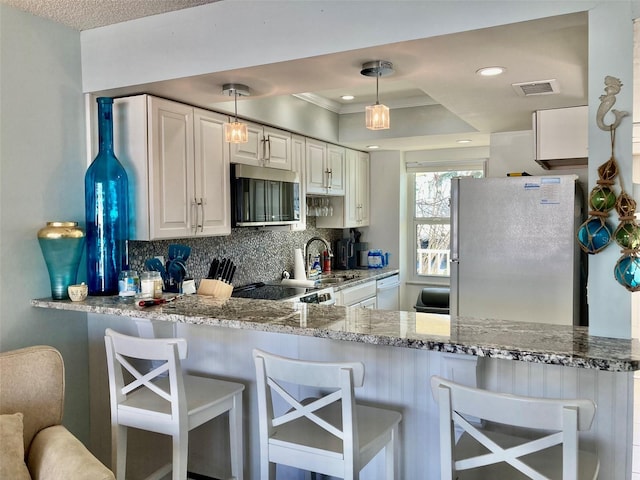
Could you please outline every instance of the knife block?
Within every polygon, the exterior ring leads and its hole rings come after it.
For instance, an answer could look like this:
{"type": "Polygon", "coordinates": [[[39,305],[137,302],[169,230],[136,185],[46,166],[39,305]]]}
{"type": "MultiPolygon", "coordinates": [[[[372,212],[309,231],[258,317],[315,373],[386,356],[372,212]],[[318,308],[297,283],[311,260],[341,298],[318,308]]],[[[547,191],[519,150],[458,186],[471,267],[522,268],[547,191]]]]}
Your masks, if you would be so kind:
{"type": "Polygon", "coordinates": [[[233,285],[223,282],[219,280],[210,279],[206,279],[202,278],[200,282],[197,292],[198,295],[202,295],[211,296],[218,299],[224,300],[229,299],[231,295],[233,290],[233,285]]]}

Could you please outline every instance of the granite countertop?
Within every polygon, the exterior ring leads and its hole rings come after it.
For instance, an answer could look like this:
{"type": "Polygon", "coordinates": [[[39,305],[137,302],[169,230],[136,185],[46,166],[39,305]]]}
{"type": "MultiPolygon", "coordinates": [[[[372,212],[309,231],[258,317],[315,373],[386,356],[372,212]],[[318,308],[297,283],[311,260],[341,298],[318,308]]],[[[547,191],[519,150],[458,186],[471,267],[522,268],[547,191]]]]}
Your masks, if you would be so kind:
{"type": "Polygon", "coordinates": [[[345,341],[473,355],[478,356],[621,372],[640,370],[640,343],[637,339],[625,340],[589,336],[587,328],[459,317],[410,312],[377,310],[347,307],[233,298],[223,301],[201,295],[187,295],[167,304],[143,308],[138,306],[134,300],[117,297],[89,297],[83,302],[61,301],[49,299],[33,299],[30,304],[35,307],[142,318],[151,320],[186,323],[318,337],[345,341]]]}

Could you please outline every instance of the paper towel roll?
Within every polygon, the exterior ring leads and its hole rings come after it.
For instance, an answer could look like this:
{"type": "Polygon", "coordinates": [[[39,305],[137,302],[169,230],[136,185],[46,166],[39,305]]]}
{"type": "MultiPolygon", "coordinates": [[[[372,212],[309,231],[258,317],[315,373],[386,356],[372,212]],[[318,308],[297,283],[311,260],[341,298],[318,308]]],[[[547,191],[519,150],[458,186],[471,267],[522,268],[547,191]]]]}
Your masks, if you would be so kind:
{"type": "Polygon", "coordinates": [[[302,279],[303,280],[289,279],[282,279],[281,282],[282,285],[290,286],[295,287],[302,287],[306,288],[310,287],[314,287],[316,286],[316,282],[312,280],[308,280],[302,279]]]}
{"type": "Polygon", "coordinates": [[[297,280],[306,280],[306,270],[304,265],[304,261],[302,251],[299,247],[294,250],[294,278],[297,280]]]}

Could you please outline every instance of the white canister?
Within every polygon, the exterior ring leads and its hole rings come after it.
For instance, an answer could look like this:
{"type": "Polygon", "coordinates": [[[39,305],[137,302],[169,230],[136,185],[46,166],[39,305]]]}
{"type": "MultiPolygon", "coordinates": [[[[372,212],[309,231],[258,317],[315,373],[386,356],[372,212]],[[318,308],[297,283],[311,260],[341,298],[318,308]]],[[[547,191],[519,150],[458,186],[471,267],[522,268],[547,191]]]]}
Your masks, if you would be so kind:
{"type": "Polygon", "coordinates": [[[163,284],[162,278],[160,272],[154,271],[146,271],[141,274],[140,278],[141,298],[162,298],[163,284]]]}

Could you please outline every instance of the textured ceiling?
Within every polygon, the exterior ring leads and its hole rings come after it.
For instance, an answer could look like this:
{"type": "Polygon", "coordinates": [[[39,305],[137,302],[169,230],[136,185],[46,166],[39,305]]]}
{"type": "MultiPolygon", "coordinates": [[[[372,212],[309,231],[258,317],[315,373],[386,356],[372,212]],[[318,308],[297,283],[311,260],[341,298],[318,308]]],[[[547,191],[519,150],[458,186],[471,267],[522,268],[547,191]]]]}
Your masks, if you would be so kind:
{"type": "Polygon", "coordinates": [[[0,2],[41,17],[49,19],[80,31],[113,24],[157,14],[168,12],[215,2],[219,0],[0,0],[0,2]]]}

